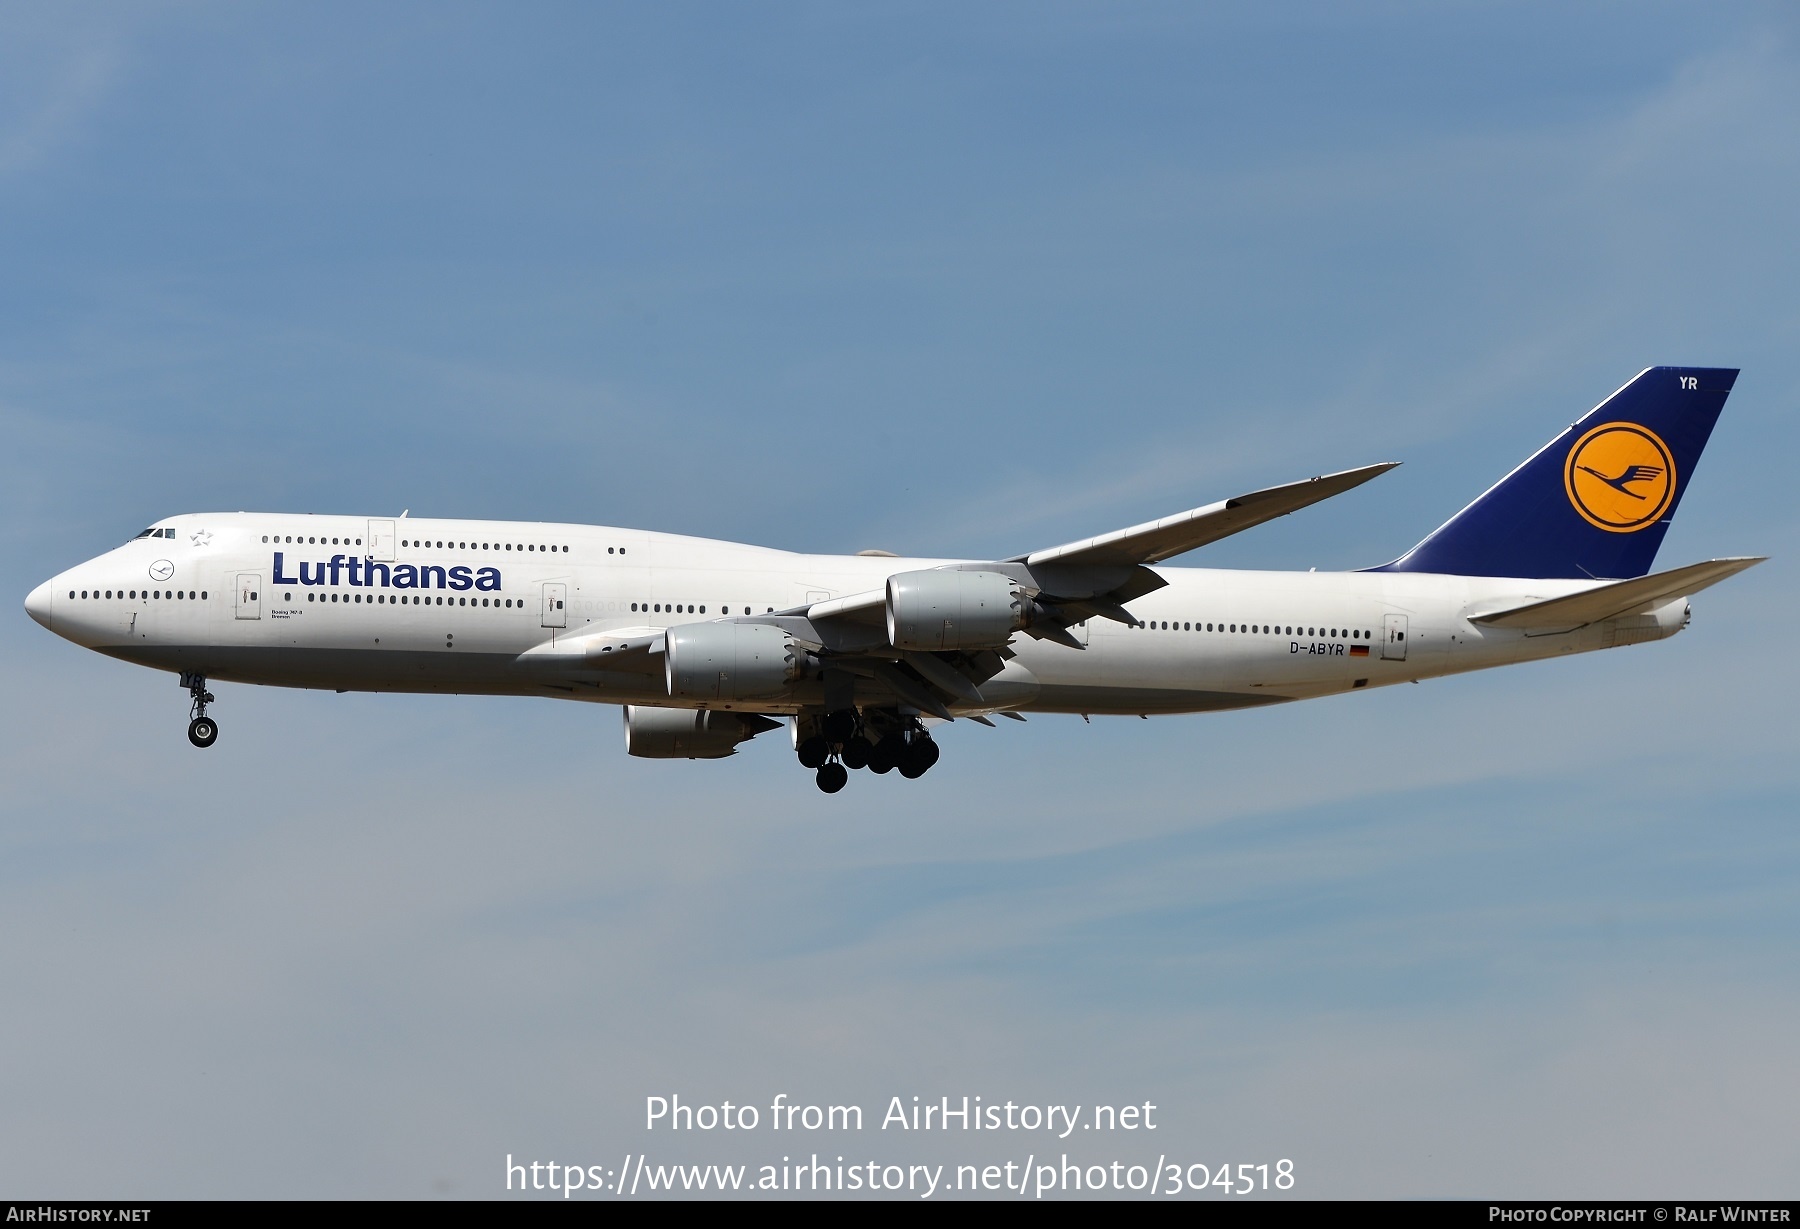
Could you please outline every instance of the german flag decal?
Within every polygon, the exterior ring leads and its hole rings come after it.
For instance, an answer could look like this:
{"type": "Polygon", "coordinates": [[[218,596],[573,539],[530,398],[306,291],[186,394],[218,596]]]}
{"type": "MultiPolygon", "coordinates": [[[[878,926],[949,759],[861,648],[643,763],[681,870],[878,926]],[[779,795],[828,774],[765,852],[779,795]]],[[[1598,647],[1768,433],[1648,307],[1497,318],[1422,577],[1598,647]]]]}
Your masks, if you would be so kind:
{"type": "Polygon", "coordinates": [[[1364,644],[1352,644],[1349,650],[1350,656],[1359,657],[1366,657],[1369,653],[1369,646],[1364,644]]]}

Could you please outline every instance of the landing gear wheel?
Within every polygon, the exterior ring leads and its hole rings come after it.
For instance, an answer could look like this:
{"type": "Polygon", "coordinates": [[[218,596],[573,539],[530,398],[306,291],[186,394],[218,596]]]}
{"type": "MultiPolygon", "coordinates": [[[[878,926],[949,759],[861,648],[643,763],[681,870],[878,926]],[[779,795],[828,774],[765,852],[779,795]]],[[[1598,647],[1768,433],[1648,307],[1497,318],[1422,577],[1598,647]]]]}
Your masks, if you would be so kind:
{"type": "Polygon", "coordinates": [[[873,773],[884,774],[892,771],[897,765],[897,758],[904,745],[898,737],[891,736],[874,744],[867,758],[867,766],[873,773]]]}
{"type": "Polygon", "coordinates": [[[826,763],[830,754],[829,744],[822,737],[814,736],[803,740],[797,749],[797,756],[802,766],[811,769],[817,769],[826,763]]]}
{"type": "Polygon", "coordinates": [[[902,755],[898,766],[902,775],[908,779],[916,779],[921,776],[937,762],[940,752],[934,741],[929,738],[915,738],[908,746],[902,755]]]}
{"type": "Polygon", "coordinates": [[[215,701],[215,696],[207,689],[205,676],[195,673],[185,673],[180,676],[181,685],[187,689],[191,697],[190,720],[188,735],[190,742],[198,748],[210,747],[216,741],[218,730],[216,723],[207,716],[207,707],[215,701]]]}
{"type": "Polygon", "coordinates": [[[818,769],[816,780],[819,789],[828,794],[834,794],[842,789],[848,781],[848,771],[839,763],[827,763],[818,769]]]}
{"type": "Polygon", "coordinates": [[[842,745],[841,760],[847,769],[860,769],[869,765],[873,748],[867,739],[859,735],[850,738],[842,745]]]}

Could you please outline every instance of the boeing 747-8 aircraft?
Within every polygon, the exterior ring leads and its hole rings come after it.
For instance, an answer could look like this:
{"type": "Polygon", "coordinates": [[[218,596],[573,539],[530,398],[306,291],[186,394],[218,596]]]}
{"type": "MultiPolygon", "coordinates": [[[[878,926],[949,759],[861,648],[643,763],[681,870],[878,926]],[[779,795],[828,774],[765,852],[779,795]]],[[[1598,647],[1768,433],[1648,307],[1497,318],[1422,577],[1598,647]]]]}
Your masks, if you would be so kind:
{"type": "Polygon", "coordinates": [[[995,560],[806,555],[698,538],[595,526],[383,517],[241,513],[178,515],[35,588],[25,603],[30,616],[61,637],[115,657],[178,674],[192,698],[188,736],[197,748],[214,744],[211,680],[346,690],[511,694],[623,704],[628,753],[659,758],[718,759],[787,718],[798,757],[828,793],[843,788],[850,768],[921,776],[939,757],[929,726],[1032,712],[1146,715],[1245,708],[1664,638],[1689,622],[1689,596],[1761,560],[1729,557],[1649,575],[1655,554],[1737,375],[1734,369],[1656,367],[1646,370],[1393,563],[1343,574],[1162,568],[1162,561],[1346,491],[1393,467],[1382,463],[1255,492],[1077,542],[995,560]]]}

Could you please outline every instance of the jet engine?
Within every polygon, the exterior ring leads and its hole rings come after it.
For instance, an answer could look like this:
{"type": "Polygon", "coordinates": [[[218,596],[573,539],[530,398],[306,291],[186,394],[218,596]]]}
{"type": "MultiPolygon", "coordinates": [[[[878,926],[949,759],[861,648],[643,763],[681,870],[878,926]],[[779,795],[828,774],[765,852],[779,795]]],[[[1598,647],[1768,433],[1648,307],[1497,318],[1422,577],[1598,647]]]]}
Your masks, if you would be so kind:
{"type": "Polygon", "coordinates": [[[778,697],[805,674],[811,659],[784,630],[772,625],[714,622],[674,626],[666,632],[666,678],[670,697],[707,701],[734,701],[778,697]]]}
{"type": "Polygon", "coordinates": [[[734,755],[737,745],[759,733],[778,728],[781,723],[756,714],[699,710],[674,709],[628,705],[623,708],[628,755],[646,758],[673,759],[715,759],[734,755]]]}
{"type": "Polygon", "coordinates": [[[1031,597],[1011,578],[994,572],[929,570],[892,575],[887,582],[887,624],[890,641],[896,648],[919,651],[936,651],[1003,647],[1014,633],[1029,625],[1036,605],[1031,597]]]}

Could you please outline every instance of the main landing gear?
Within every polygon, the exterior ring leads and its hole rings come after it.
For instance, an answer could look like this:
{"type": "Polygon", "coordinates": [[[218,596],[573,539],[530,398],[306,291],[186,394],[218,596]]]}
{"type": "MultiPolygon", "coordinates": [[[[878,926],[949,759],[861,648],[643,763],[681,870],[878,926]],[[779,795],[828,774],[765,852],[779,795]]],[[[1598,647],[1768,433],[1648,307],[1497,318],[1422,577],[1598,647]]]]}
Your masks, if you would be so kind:
{"type": "Polygon", "coordinates": [[[194,747],[205,748],[212,746],[218,735],[217,723],[207,715],[207,706],[215,701],[216,697],[206,689],[205,677],[197,674],[182,674],[181,684],[187,688],[192,699],[188,737],[194,747]]]}
{"type": "Polygon", "coordinates": [[[850,770],[868,769],[882,775],[897,769],[904,778],[918,779],[938,761],[941,750],[916,718],[902,717],[896,712],[872,710],[861,715],[854,710],[840,710],[802,721],[801,736],[796,751],[801,766],[816,770],[817,787],[830,795],[840,791],[848,782],[850,770]]]}

